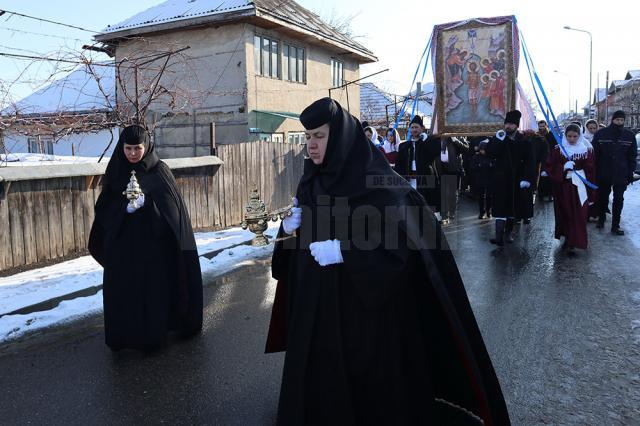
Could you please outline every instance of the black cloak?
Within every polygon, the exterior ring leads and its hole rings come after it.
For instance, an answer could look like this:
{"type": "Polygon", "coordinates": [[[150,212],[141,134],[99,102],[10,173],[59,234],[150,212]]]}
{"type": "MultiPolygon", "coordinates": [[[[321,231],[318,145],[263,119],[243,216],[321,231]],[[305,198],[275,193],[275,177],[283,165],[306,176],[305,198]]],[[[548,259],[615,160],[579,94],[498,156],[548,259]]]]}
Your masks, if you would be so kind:
{"type": "Polygon", "coordinates": [[[288,237],[281,228],[272,261],[272,275],[278,282],[267,343],[266,352],[286,351],[278,414],[278,425],[303,425],[478,424],[480,416],[486,425],[509,425],[509,417],[499,384],[470,306],[458,269],[437,221],[421,196],[390,168],[383,155],[369,143],[359,123],[336,102],[327,98],[317,102],[302,114],[301,122],[319,123],[308,115],[329,115],[330,135],[324,162],[318,167],[308,160],[296,194],[303,211],[303,223],[296,236],[288,237]],[[341,241],[344,264],[321,267],[310,254],[309,243],[335,238],[341,241]],[[375,211],[385,212],[385,206],[407,214],[375,216],[375,211]],[[365,222],[374,224],[363,232],[365,222]]]}
{"type": "Polygon", "coordinates": [[[516,132],[514,139],[507,137],[501,141],[495,136],[490,139],[486,150],[489,157],[495,160],[494,175],[494,195],[493,216],[499,218],[529,218],[533,216],[532,191],[536,181],[535,169],[536,165],[536,158],[532,143],[520,132],[516,132]],[[530,183],[531,187],[527,189],[521,189],[520,184],[523,180],[530,183]]]}
{"type": "Polygon", "coordinates": [[[104,267],[103,290],[106,345],[115,350],[124,348],[155,349],[163,344],[168,331],[177,331],[186,336],[198,333],[202,327],[202,314],[203,294],[201,273],[195,240],[188,212],[169,167],[158,158],[147,131],[139,126],[129,126],[123,130],[103,178],[102,190],[95,207],[95,218],[91,231],[88,248],[92,256],[104,267]],[[132,170],[136,170],[136,177],[145,196],[145,205],[130,215],[125,211],[128,201],[123,193],[130,179],[132,170]],[[137,164],[130,164],[124,154],[124,143],[131,145],[144,144],[146,149],[143,159],[137,164]]]}

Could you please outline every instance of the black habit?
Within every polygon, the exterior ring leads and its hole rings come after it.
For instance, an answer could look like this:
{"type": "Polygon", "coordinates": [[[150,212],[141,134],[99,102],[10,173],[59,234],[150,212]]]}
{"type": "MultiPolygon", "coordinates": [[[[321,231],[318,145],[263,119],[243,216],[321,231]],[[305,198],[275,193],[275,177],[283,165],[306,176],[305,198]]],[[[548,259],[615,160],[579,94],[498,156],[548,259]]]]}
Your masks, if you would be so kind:
{"type": "Polygon", "coordinates": [[[529,218],[533,216],[533,207],[530,193],[535,181],[535,172],[536,158],[533,146],[530,141],[526,139],[522,133],[517,131],[513,140],[508,136],[502,141],[496,137],[492,137],[487,145],[487,155],[495,160],[494,173],[494,181],[493,216],[497,218],[513,218],[517,216],[524,218],[529,218]],[[532,187],[524,190],[520,188],[520,181],[528,181],[532,187]]]}
{"type": "Polygon", "coordinates": [[[144,127],[131,126],[124,129],[105,173],[102,190],[95,207],[96,216],[91,231],[88,248],[92,256],[104,267],[103,288],[106,345],[115,350],[129,348],[145,350],[157,349],[164,343],[168,331],[177,331],[186,336],[198,333],[202,327],[202,307],[203,301],[201,271],[190,219],[174,178],[168,166],[159,160],[144,127]],[[136,171],[136,177],[145,196],[144,206],[132,213],[126,211],[128,201],[123,193],[130,179],[132,170],[136,171]],[[124,153],[124,143],[131,145],[144,144],[146,149],[143,159],[137,164],[129,163],[124,153]]]}
{"type": "Polygon", "coordinates": [[[420,139],[413,141],[409,139],[400,145],[398,155],[396,161],[394,170],[408,181],[415,177],[416,180],[417,190],[425,199],[428,205],[438,210],[440,206],[440,195],[438,183],[438,178],[435,168],[434,162],[439,155],[440,149],[439,139],[431,136],[424,141],[420,139]],[[416,164],[416,170],[412,171],[412,160],[415,158],[416,164]]]}
{"type": "Polygon", "coordinates": [[[499,384],[469,303],[458,269],[437,221],[422,197],[391,169],[384,157],[366,138],[357,121],[334,101],[324,98],[302,113],[301,122],[316,109],[329,110],[330,133],[325,161],[318,167],[308,160],[296,194],[303,212],[302,225],[295,236],[287,237],[282,228],[272,259],[272,275],[278,282],[267,343],[266,352],[286,351],[278,414],[278,425],[392,425],[479,424],[478,416],[488,425],[509,425],[509,417],[499,384]],[[321,267],[310,254],[309,243],[329,239],[341,240],[344,263],[321,267]],[[371,177],[385,177],[387,185],[373,185],[371,177]],[[390,207],[397,213],[376,215],[390,207]]]}

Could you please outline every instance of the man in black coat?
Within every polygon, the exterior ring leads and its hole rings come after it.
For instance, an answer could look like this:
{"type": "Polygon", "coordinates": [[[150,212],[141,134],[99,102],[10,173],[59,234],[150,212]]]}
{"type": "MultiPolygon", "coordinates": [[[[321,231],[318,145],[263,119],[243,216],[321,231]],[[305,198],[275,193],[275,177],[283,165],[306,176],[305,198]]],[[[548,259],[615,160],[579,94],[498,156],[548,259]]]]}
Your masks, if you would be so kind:
{"type": "Polygon", "coordinates": [[[625,112],[620,110],[614,113],[609,127],[599,130],[594,137],[593,143],[596,166],[596,177],[598,188],[599,217],[597,227],[603,229],[606,218],[609,196],[613,188],[612,224],[611,232],[617,235],[624,235],[624,231],[620,227],[621,212],[623,208],[624,196],[628,184],[633,183],[633,176],[636,166],[637,144],[635,137],[632,132],[624,128],[625,112]]]}
{"type": "Polygon", "coordinates": [[[428,137],[425,131],[422,118],[416,115],[412,120],[410,126],[410,132],[408,140],[400,145],[398,151],[398,155],[395,166],[395,171],[406,179],[411,185],[415,189],[424,197],[430,207],[435,211],[439,211],[440,199],[437,184],[437,178],[433,164],[438,152],[439,143],[434,144],[432,138],[428,137]]]}
{"type": "Polygon", "coordinates": [[[487,154],[496,161],[494,172],[494,196],[493,215],[496,219],[496,236],[490,242],[499,246],[503,246],[505,241],[513,242],[511,235],[513,228],[518,192],[523,190],[529,191],[535,178],[535,165],[536,159],[532,144],[518,130],[521,114],[518,110],[507,113],[505,120],[504,130],[499,131],[487,144],[487,154]]]}
{"type": "Polygon", "coordinates": [[[457,201],[457,192],[459,180],[463,172],[462,160],[461,155],[469,151],[469,145],[467,141],[463,139],[455,137],[443,137],[436,140],[427,141],[427,145],[433,152],[433,146],[439,142],[440,154],[435,159],[435,163],[436,172],[439,177],[441,199],[441,207],[440,211],[442,218],[442,224],[446,225],[455,218],[455,213],[457,201]]]}
{"type": "MultiPolygon", "coordinates": [[[[541,164],[544,164],[547,156],[557,144],[557,142],[553,134],[550,130],[545,120],[540,120],[538,123],[538,135],[542,137],[546,142],[546,153],[542,159],[541,157],[541,164]]],[[[545,171],[540,171],[540,178],[538,184],[537,193],[543,202],[546,197],[549,201],[553,200],[551,184],[551,180],[550,179],[545,171]]],[[[540,155],[545,153],[541,150],[540,155]]]]}

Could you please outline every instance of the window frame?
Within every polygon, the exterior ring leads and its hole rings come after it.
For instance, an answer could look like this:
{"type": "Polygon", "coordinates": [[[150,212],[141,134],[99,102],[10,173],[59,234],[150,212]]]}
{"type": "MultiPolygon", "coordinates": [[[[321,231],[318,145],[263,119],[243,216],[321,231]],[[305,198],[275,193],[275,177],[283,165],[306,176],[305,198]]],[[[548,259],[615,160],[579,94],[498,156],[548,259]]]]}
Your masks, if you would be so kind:
{"type": "Polygon", "coordinates": [[[283,68],[286,61],[287,72],[282,71],[284,76],[286,74],[287,78],[282,78],[289,83],[294,83],[306,85],[307,83],[307,48],[288,42],[283,42],[283,68]],[[295,57],[291,54],[295,50],[295,57]],[[294,71],[294,75],[292,78],[292,68],[294,71]],[[288,51],[285,57],[284,51],[288,51]],[[300,70],[300,64],[302,64],[302,70],[300,70]]]}

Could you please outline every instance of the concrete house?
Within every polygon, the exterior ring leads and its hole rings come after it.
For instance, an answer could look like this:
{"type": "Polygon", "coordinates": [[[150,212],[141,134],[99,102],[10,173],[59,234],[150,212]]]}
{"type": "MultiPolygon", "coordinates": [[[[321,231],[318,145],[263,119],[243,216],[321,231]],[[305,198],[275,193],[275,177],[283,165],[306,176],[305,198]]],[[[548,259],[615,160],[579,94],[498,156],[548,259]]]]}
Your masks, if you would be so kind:
{"type": "MultiPolygon", "coordinates": [[[[313,13],[292,1],[260,0],[170,0],[109,27],[95,37],[114,57],[117,64],[143,52],[159,53],[189,47],[182,55],[171,59],[185,62],[183,71],[162,77],[162,83],[169,79],[177,79],[190,94],[201,95],[198,102],[183,100],[179,114],[168,114],[159,107],[151,106],[148,116],[156,123],[154,132],[157,146],[162,156],[182,157],[208,154],[210,141],[220,144],[227,144],[260,140],[295,143],[302,141],[303,129],[298,118],[301,111],[312,102],[330,94],[329,90],[360,78],[360,65],[378,60],[371,51],[332,28],[313,13]]],[[[331,91],[331,95],[358,117],[360,113],[360,93],[357,84],[331,91]]],[[[122,102],[121,89],[118,84],[118,102],[122,102]]]]}
{"type": "Polygon", "coordinates": [[[115,68],[111,62],[102,62],[93,66],[90,72],[87,66],[82,65],[67,75],[54,81],[12,105],[0,111],[0,154],[41,154],[45,160],[49,156],[98,157],[106,151],[108,157],[116,143],[108,144],[113,140],[117,140],[118,129],[111,117],[112,106],[115,102],[115,68]]]}

